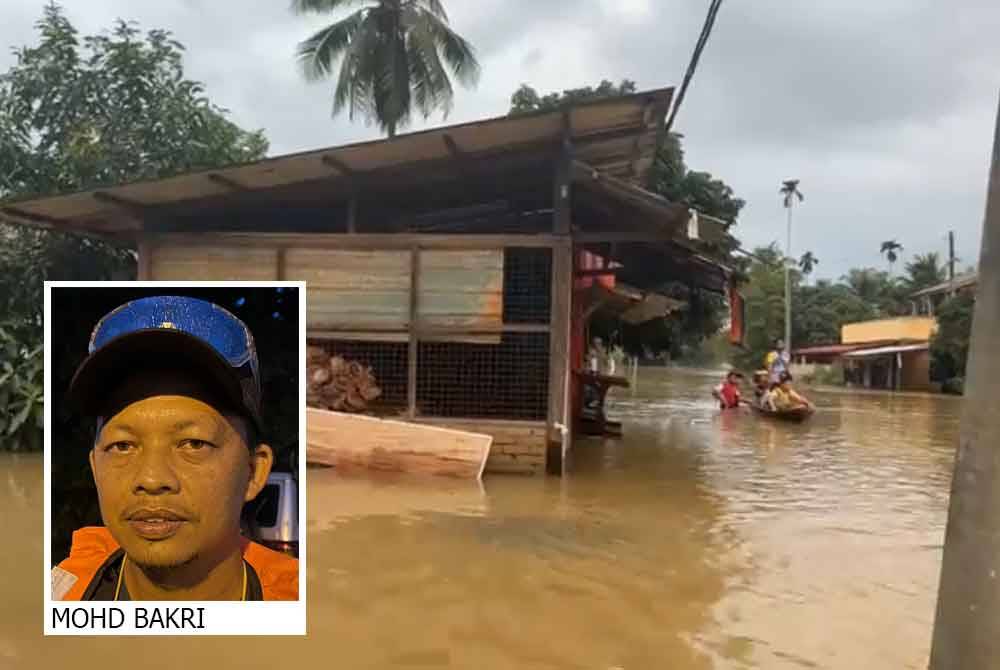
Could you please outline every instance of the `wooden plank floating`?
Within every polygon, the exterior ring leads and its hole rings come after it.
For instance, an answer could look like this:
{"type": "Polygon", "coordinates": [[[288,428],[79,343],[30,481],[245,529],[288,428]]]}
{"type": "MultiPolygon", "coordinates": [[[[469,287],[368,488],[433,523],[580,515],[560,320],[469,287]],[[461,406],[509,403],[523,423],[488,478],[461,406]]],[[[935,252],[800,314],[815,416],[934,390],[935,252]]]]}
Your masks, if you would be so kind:
{"type": "Polygon", "coordinates": [[[364,416],[307,408],[307,463],[331,466],[343,471],[368,470],[463,478],[481,479],[493,440],[492,436],[427,425],[380,419],[364,416]]]}
{"type": "Polygon", "coordinates": [[[469,479],[428,478],[402,474],[366,472],[363,476],[348,476],[335,469],[311,468],[308,474],[309,520],[310,528],[327,529],[365,517],[380,516],[407,517],[429,513],[437,513],[458,516],[483,517],[489,512],[489,502],[482,482],[469,479]]]}

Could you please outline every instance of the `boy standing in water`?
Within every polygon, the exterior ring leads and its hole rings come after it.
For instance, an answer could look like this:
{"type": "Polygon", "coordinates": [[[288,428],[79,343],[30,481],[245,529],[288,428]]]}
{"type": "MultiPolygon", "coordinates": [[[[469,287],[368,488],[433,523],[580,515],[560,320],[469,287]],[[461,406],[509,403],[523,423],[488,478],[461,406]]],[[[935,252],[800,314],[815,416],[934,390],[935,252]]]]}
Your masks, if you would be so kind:
{"type": "Polygon", "coordinates": [[[720,402],[720,408],[724,410],[738,408],[741,401],[740,381],[744,377],[741,373],[734,371],[730,371],[727,375],[725,381],[719,386],[715,390],[713,394],[720,402]]]}

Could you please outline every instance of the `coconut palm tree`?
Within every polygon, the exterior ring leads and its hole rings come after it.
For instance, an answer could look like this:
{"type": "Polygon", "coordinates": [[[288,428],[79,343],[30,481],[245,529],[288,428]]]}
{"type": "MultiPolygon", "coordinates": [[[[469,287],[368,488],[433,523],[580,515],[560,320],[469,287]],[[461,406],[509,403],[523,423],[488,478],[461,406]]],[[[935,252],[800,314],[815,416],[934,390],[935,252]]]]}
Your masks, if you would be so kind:
{"type": "Polygon", "coordinates": [[[882,242],[880,249],[880,253],[885,256],[889,264],[889,269],[891,275],[892,273],[894,265],[898,260],[898,253],[903,251],[903,246],[894,239],[888,241],[882,242]]]}
{"type": "Polygon", "coordinates": [[[811,251],[806,251],[801,257],[798,262],[798,265],[804,276],[807,276],[811,274],[815,268],[815,266],[819,264],[819,261],[811,251]]]}
{"type": "Polygon", "coordinates": [[[345,17],[325,27],[298,45],[297,56],[306,78],[313,81],[329,78],[339,62],[333,108],[334,115],[346,108],[352,121],[357,114],[375,123],[391,137],[408,124],[414,108],[426,118],[439,108],[446,116],[451,109],[454,92],[447,68],[462,85],[471,86],[477,82],[480,68],[472,46],[449,27],[447,13],[439,0],[292,0],[292,10],[297,13],[329,13],[359,5],[363,6],[345,17]]]}
{"type": "Polygon", "coordinates": [[[791,342],[791,265],[794,261],[791,258],[792,212],[796,197],[800,203],[804,200],[804,196],[798,189],[799,179],[783,181],[780,193],[783,197],[784,207],[788,210],[787,227],[787,243],[785,251],[786,260],[785,267],[785,344],[789,353],[792,349],[791,342]]]}
{"type": "Polygon", "coordinates": [[[928,253],[916,255],[911,262],[905,264],[906,276],[903,281],[908,291],[915,292],[944,282],[947,278],[947,267],[941,263],[939,254],[935,252],[928,253]]]}

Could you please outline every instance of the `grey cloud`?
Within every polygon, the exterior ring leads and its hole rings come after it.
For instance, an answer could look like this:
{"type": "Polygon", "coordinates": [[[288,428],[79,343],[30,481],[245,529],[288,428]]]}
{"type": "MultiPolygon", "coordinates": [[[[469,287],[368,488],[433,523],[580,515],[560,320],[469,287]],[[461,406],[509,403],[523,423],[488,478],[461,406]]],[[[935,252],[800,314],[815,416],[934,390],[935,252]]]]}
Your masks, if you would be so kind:
{"type": "MultiPolygon", "coordinates": [[[[993,0],[966,0],[960,5],[929,0],[842,0],[820,3],[790,3],[784,0],[729,0],[724,5],[675,129],[685,133],[688,164],[723,178],[749,203],[736,230],[748,247],[784,237],[784,213],[776,190],[783,178],[800,177],[808,199],[796,214],[794,251],[813,250],[821,261],[819,276],[837,277],[853,264],[881,265],[878,242],[898,237],[909,253],[945,250],[944,235],[950,227],[958,231],[959,254],[967,263],[976,261],[1000,65],[1000,9],[993,0]]],[[[708,4],[677,0],[630,0],[631,13],[612,0],[446,0],[453,25],[477,47],[484,75],[476,91],[459,90],[449,123],[505,113],[511,92],[524,81],[544,92],[626,77],[647,88],[680,83],[708,4]]],[[[376,130],[343,117],[330,119],[332,83],[307,85],[294,66],[294,45],[324,23],[324,17],[293,17],[285,0],[250,4],[233,0],[180,0],[136,3],[125,0],[63,0],[72,19],[84,33],[107,27],[117,17],[137,19],[144,28],[168,28],[187,46],[187,75],[207,83],[209,95],[245,127],[266,129],[274,154],[374,137],[376,130]]],[[[42,0],[6,0],[0,7],[0,47],[33,41],[31,25],[41,13],[42,0]]],[[[0,49],[0,69],[14,62],[5,49],[0,49]]],[[[438,116],[414,127],[440,124],[438,116]]]]}

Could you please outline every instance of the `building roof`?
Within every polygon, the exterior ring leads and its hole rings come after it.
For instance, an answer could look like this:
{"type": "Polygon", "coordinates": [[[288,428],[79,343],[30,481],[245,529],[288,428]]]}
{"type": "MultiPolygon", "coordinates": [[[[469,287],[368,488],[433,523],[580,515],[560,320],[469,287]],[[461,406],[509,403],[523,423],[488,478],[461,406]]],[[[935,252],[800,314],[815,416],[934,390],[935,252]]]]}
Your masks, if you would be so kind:
{"type": "Polygon", "coordinates": [[[857,350],[864,347],[866,345],[838,344],[832,344],[830,345],[821,345],[796,349],[792,353],[793,356],[807,356],[840,355],[857,350]]]}
{"type": "MultiPolygon", "coordinates": [[[[330,193],[337,183],[356,184],[360,178],[392,177],[399,169],[428,170],[456,160],[492,160],[498,157],[560,147],[567,140],[572,143],[574,159],[600,183],[592,184],[634,204],[676,216],[678,207],[624,180],[642,181],[652,165],[659,134],[673,95],[673,88],[663,88],[620,97],[577,104],[553,111],[501,117],[400,135],[394,138],[324,148],[220,168],[54,196],[0,203],[0,219],[17,224],[42,226],[68,231],[113,235],[137,229],[134,213],[154,208],[229,197],[317,181],[330,193]]],[[[711,228],[705,235],[706,240],[719,233],[711,228]]]]}
{"type": "Polygon", "coordinates": [[[902,353],[929,350],[929,343],[908,344],[904,344],[889,346],[862,349],[844,354],[844,358],[858,358],[897,354],[902,353]]]}
{"type": "Polygon", "coordinates": [[[978,282],[978,272],[973,272],[962,275],[958,275],[952,280],[941,283],[921,290],[912,294],[911,297],[916,298],[941,294],[945,294],[962,289],[976,286],[978,282]]]}

